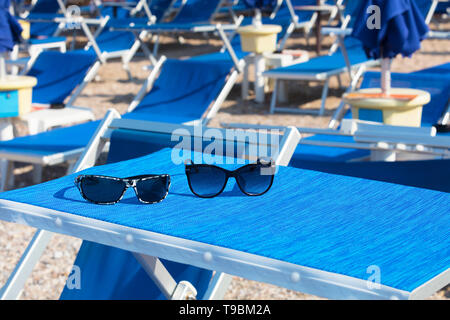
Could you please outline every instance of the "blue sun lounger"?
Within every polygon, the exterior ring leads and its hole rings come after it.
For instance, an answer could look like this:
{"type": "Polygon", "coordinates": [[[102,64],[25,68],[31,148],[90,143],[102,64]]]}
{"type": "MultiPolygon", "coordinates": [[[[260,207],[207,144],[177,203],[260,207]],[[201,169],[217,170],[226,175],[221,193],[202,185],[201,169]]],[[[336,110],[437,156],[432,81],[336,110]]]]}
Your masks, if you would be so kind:
{"type": "MultiPolygon", "coordinates": [[[[199,285],[198,298],[219,298],[223,295],[225,282],[213,278],[212,285],[221,284],[220,289],[205,288],[204,278],[211,279],[206,270],[215,270],[217,275],[231,274],[333,299],[420,299],[429,296],[450,282],[450,244],[449,240],[450,216],[445,209],[450,197],[448,193],[280,166],[271,190],[263,197],[245,197],[239,194],[234,183],[230,182],[223,195],[212,199],[200,199],[192,195],[185,181],[183,164],[173,164],[172,150],[164,149],[155,153],[130,160],[88,169],[82,173],[127,176],[150,171],[168,173],[173,177],[171,191],[166,199],[157,205],[145,206],[138,204],[131,192],[118,205],[101,207],[84,202],[73,184],[75,174],[43,184],[0,194],[0,218],[7,221],[23,223],[38,228],[82,238],[92,242],[76,260],[89,271],[84,280],[81,272],[81,290],[65,288],[61,298],[95,298],[126,299],[158,298],[159,290],[168,298],[183,298],[196,296],[192,286],[199,285]],[[181,271],[172,266],[174,261],[198,271],[183,287],[191,289],[187,295],[179,295],[180,280],[188,275],[178,276],[181,271]],[[157,285],[142,287],[138,280],[145,280],[145,271],[157,285]],[[95,255],[103,251],[102,262],[95,255]],[[219,291],[220,295],[210,294],[219,291]]],[[[115,135],[123,136],[128,133],[128,142],[133,141],[132,135],[153,137],[162,133],[163,124],[114,120],[110,126],[114,130],[109,134],[113,148],[115,135]]],[[[141,149],[144,139],[150,145],[152,140],[139,138],[127,148],[130,150],[141,149]]],[[[195,153],[186,156],[194,157],[203,155],[195,153]]],[[[169,137],[174,128],[168,128],[169,137]]]]}
{"type": "MultiPolygon", "coordinates": [[[[334,53],[328,55],[316,57],[305,62],[285,67],[277,68],[264,72],[264,77],[270,78],[275,80],[275,84],[270,107],[270,112],[309,113],[323,115],[325,111],[325,104],[328,93],[328,87],[330,78],[334,76],[338,76],[349,72],[344,53],[339,49],[334,53]],[[301,110],[290,108],[276,107],[278,84],[279,80],[299,80],[324,82],[322,93],[322,102],[319,111],[301,110]]],[[[356,86],[357,81],[365,69],[376,65],[380,62],[376,60],[368,59],[360,43],[350,38],[346,43],[347,55],[351,65],[352,81],[356,86]]]]}
{"type": "MultiPolygon", "coordinates": [[[[215,115],[236,81],[238,74],[230,60],[214,63],[184,60],[167,60],[163,56],[154,68],[138,94],[131,103],[124,117],[136,119],[180,123],[200,121],[206,124],[215,115]],[[162,67],[162,71],[157,79],[156,78],[162,67]]],[[[84,150],[99,123],[95,121],[70,127],[55,129],[51,131],[0,142],[0,158],[40,165],[53,165],[65,162],[74,163],[84,150]]],[[[6,175],[2,175],[2,180],[4,184],[10,179],[6,175]]],[[[7,170],[7,174],[11,174],[11,170],[7,170]]]]}
{"type": "Polygon", "coordinates": [[[26,75],[36,77],[38,83],[33,89],[32,103],[37,106],[45,106],[47,109],[36,111],[21,117],[22,120],[27,122],[31,134],[40,132],[56,126],[66,125],[72,123],[86,121],[94,119],[94,115],[90,108],[83,108],[74,106],[75,101],[79,96],[87,84],[94,78],[97,73],[100,63],[95,54],[89,52],[77,51],[62,53],[54,51],[43,51],[37,57],[33,57],[25,71],[26,75]],[[52,105],[64,105],[63,109],[48,109],[52,105]]]}

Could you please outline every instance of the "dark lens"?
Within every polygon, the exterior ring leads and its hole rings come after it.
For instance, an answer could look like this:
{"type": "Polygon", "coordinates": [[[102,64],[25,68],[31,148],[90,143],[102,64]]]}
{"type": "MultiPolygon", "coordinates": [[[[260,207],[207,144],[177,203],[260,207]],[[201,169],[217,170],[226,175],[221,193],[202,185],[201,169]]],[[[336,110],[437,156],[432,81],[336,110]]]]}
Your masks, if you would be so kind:
{"type": "Polygon", "coordinates": [[[125,190],[126,186],[125,182],[118,180],[100,177],[90,176],[85,176],[81,181],[81,188],[83,193],[85,197],[91,201],[98,203],[110,203],[117,202],[120,198],[125,190]]]}
{"type": "Polygon", "coordinates": [[[203,166],[200,165],[196,166],[192,166],[188,167],[187,175],[191,187],[193,192],[198,195],[202,197],[211,197],[215,196],[220,193],[224,186],[226,182],[226,173],[222,170],[216,167],[210,166],[203,166]]]}
{"type": "Polygon", "coordinates": [[[238,170],[238,174],[236,178],[240,186],[244,192],[250,195],[260,195],[266,192],[270,187],[272,183],[273,179],[273,174],[269,171],[271,167],[264,168],[260,165],[250,165],[243,167],[238,170]]]}
{"type": "Polygon", "coordinates": [[[151,203],[158,202],[164,199],[167,194],[169,186],[170,178],[169,176],[162,176],[141,180],[139,180],[136,184],[137,195],[139,199],[145,202],[151,203]]]}

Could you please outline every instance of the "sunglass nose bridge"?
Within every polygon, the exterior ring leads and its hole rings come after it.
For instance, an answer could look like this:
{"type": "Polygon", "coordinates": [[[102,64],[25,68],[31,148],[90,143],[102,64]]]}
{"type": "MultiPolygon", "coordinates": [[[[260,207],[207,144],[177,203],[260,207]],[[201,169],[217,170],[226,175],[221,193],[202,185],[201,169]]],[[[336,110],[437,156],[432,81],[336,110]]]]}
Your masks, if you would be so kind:
{"type": "Polygon", "coordinates": [[[238,175],[238,173],[234,171],[230,171],[229,174],[230,177],[232,177],[236,178],[238,175]]]}
{"type": "Polygon", "coordinates": [[[136,185],[136,180],[125,180],[126,186],[127,187],[133,187],[133,189],[136,185]]]}

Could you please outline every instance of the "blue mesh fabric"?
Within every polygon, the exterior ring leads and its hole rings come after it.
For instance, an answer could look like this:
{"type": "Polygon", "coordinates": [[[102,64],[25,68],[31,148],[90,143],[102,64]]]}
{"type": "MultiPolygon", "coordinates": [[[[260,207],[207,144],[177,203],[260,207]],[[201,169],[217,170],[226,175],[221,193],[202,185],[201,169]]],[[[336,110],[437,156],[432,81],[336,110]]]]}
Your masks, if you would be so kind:
{"type": "Polygon", "coordinates": [[[156,17],[157,21],[158,21],[163,18],[166,13],[169,8],[170,10],[171,5],[173,2],[173,0],[152,0],[150,3],[150,9],[152,13],[152,15],[156,17]]]}
{"type": "Polygon", "coordinates": [[[194,119],[199,119],[211,103],[218,95],[225,84],[225,80],[232,67],[232,61],[211,62],[188,60],[169,60],[164,63],[161,73],[150,92],[133,112],[135,114],[145,113],[155,115],[167,115],[169,120],[171,115],[187,117],[194,119]]]}
{"type": "Polygon", "coordinates": [[[332,161],[312,159],[300,159],[292,159],[289,165],[298,168],[307,169],[336,174],[386,182],[435,190],[450,193],[450,184],[448,182],[450,178],[450,172],[448,168],[450,164],[450,160],[407,161],[387,162],[354,162],[332,161]]]}
{"type": "MultiPolygon", "coordinates": [[[[114,31],[104,30],[96,39],[97,44],[101,52],[114,52],[126,50],[130,50],[132,46],[136,40],[132,32],[124,31],[114,31]]],[[[91,48],[89,52],[94,53],[93,48],[91,48]]]]}
{"type": "Polygon", "coordinates": [[[180,23],[182,24],[187,23],[208,22],[212,17],[217,8],[221,1],[222,0],[190,0],[186,2],[177,15],[172,21],[172,23],[180,23]]]}
{"type": "Polygon", "coordinates": [[[37,84],[33,89],[33,102],[46,104],[57,103],[62,103],[82,81],[90,68],[97,59],[96,55],[92,53],[84,51],[72,51],[64,53],[53,51],[44,51],[39,56],[28,73],[29,76],[33,76],[37,78],[37,84]]]}
{"type": "MultiPolygon", "coordinates": [[[[342,148],[322,146],[299,144],[297,147],[291,160],[291,165],[294,166],[306,160],[322,161],[327,162],[344,162],[350,160],[364,157],[370,155],[369,151],[349,148],[342,148]]],[[[352,137],[325,135],[315,135],[304,138],[304,140],[313,141],[322,141],[337,142],[350,143],[354,141],[352,137]]]]}
{"type": "Polygon", "coordinates": [[[429,68],[424,69],[411,73],[412,74],[434,74],[438,77],[444,76],[442,77],[449,78],[450,76],[450,62],[448,63],[447,63],[439,65],[429,68]]]}
{"type": "Polygon", "coordinates": [[[30,13],[56,13],[59,11],[60,7],[57,1],[55,0],[38,0],[31,10],[30,13]]]}
{"type": "Polygon", "coordinates": [[[13,140],[0,141],[0,150],[4,152],[15,152],[27,155],[35,155],[45,156],[54,154],[59,152],[63,152],[83,148],[86,146],[100,123],[100,121],[93,121],[68,127],[60,128],[38,134],[14,138],[13,140]]]}
{"type": "Polygon", "coordinates": [[[73,183],[74,174],[38,185],[2,193],[0,198],[67,212],[77,215],[208,244],[237,250],[360,279],[368,279],[367,267],[377,265],[381,271],[381,284],[403,290],[411,291],[450,267],[450,215],[447,208],[450,200],[450,194],[429,190],[375,181],[286,167],[280,167],[271,190],[262,197],[247,197],[242,195],[231,180],[223,195],[212,199],[197,198],[190,193],[184,172],[184,166],[172,164],[170,148],[144,157],[88,169],[82,173],[104,174],[124,177],[147,173],[169,173],[173,179],[169,195],[163,202],[153,205],[141,205],[131,191],[126,194],[123,200],[114,206],[100,206],[88,203],[82,198],[73,183]]]}

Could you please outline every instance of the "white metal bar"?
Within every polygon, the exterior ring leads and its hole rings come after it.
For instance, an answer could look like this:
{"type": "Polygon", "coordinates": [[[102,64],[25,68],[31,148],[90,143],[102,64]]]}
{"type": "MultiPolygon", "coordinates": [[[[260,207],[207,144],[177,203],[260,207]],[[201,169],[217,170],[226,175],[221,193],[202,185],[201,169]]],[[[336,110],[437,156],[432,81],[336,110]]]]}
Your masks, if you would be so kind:
{"type": "MultiPolygon", "coordinates": [[[[231,91],[236,82],[239,75],[239,71],[237,70],[233,70],[231,74],[229,76],[225,84],[217,98],[215,100],[207,111],[205,116],[203,118],[204,125],[205,125],[215,116],[225,100],[231,91]]],[[[243,60],[241,60],[239,64],[242,69],[243,60]]]]}
{"type": "Polygon", "coordinates": [[[430,296],[436,292],[450,283],[450,269],[448,269],[436,277],[431,279],[427,282],[412,291],[410,295],[410,299],[424,299],[430,296]]]}
{"type": "Polygon", "coordinates": [[[133,253],[136,259],[161,291],[165,295],[167,299],[171,299],[177,285],[177,282],[173,278],[160,260],[156,257],[137,253],[133,253]]]}
{"type": "Polygon", "coordinates": [[[321,116],[323,115],[325,111],[326,101],[328,95],[329,81],[329,77],[324,83],[323,90],[322,88],[321,102],[321,106],[319,112],[318,111],[319,116],[321,116]]]}
{"type": "Polygon", "coordinates": [[[84,21],[83,20],[80,24],[82,28],[83,31],[87,37],[92,47],[97,55],[99,60],[103,63],[105,63],[106,62],[104,57],[96,41],[93,36],[88,27],[84,21]]]}
{"type": "Polygon", "coordinates": [[[276,108],[277,98],[277,94],[279,85],[279,81],[278,79],[274,79],[274,85],[271,100],[270,106],[270,110],[269,113],[272,114],[275,112],[276,108]]]}
{"type": "Polygon", "coordinates": [[[216,27],[219,34],[227,50],[231,57],[233,62],[235,65],[236,69],[240,72],[242,72],[242,68],[241,64],[240,64],[235,52],[230,43],[223,29],[221,24],[218,24],[216,27]]]}
{"type": "Polygon", "coordinates": [[[215,272],[215,273],[209,285],[207,290],[202,298],[202,300],[222,300],[225,294],[227,289],[232,281],[232,277],[228,274],[221,272],[215,272]]]}
{"type": "Polygon", "coordinates": [[[134,110],[139,104],[145,96],[150,90],[154,83],[161,69],[163,64],[167,59],[165,56],[161,56],[161,57],[154,66],[148,77],[145,81],[140,90],[128,107],[127,112],[130,112],[134,110]]]}
{"type": "Polygon", "coordinates": [[[51,239],[53,233],[48,231],[41,230],[37,230],[18,263],[5,284],[0,291],[0,300],[13,300],[19,298],[25,284],[34,267],[39,260],[47,245],[51,239]]]}
{"type": "Polygon", "coordinates": [[[70,97],[69,101],[67,102],[66,107],[71,106],[73,105],[75,101],[79,96],[88,83],[92,81],[97,74],[101,64],[100,61],[96,61],[92,67],[89,70],[83,80],[81,84],[78,85],[75,91],[70,97]]]}
{"type": "Polygon", "coordinates": [[[94,166],[97,159],[101,152],[102,152],[106,142],[102,137],[114,119],[120,118],[120,114],[114,109],[109,109],[84,151],[83,155],[79,159],[76,164],[74,168],[75,172],[82,170],[86,168],[94,166]]]}
{"type": "Polygon", "coordinates": [[[288,166],[289,162],[293,155],[298,144],[301,139],[301,135],[298,130],[294,127],[287,127],[280,143],[280,149],[275,161],[276,165],[284,166],[288,166]]]}

